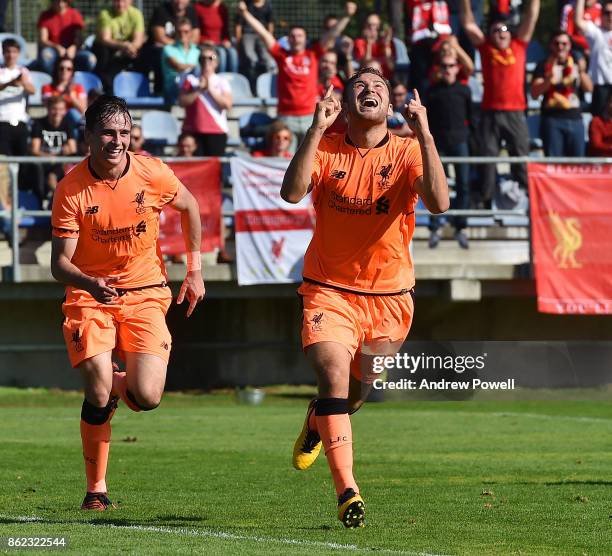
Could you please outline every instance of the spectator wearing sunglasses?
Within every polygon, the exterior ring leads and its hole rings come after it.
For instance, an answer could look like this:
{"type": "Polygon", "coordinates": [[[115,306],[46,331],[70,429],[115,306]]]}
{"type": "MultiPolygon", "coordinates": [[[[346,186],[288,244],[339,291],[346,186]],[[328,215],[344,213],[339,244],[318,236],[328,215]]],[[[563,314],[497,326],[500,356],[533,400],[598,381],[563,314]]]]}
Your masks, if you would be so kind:
{"type": "Polygon", "coordinates": [[[289,149],[293,138],[292,133],[287,124],[279,120],[277,120],[271,123],[266,133],[265,144],[265,149],[252,152],[252,157],[274,157],[291,159],[292,155],[289,149]]]}
{"type": "Polygon", "coordinates": [[[83,86],[74,82],[75,65],[73,60],[68,57],[62,57],[57,60],[53,73],[53,83],[42,85],[41,96],[46,105],[51,98],[59,96],[63,98],[66,104],[68,111],[67,117],[73,124],[77,125],[81,122],[87,106],[87,95],[83,86]]]}
{"type": "Polygon", "coordinates": [[[224,154],[227,141],[228,126],[226,113],[232,106],[232,98],[231,87],[228,81],[216,73],[218,65],[218,58],[214,47],[206,46],[202,48],[200,63],[202,70],[201,78],[191,74],[187,75],[180,89],[179,104],[186,109],[183,125],[183,131],[191,133],[195,137],[198,144],[197,156],[220,156],[224,154]]]}
{"type": "MultiPolygon", "coordinates": [[[[428,113],[430,129],[435,141],[439,154],[443,156],[458,156],[465,157],[470,155],[468,144],[469,134],[469,123],[471,119],[471,93],[470,88],[458,81],[460,65],[456,55],[448,54],[441,57],[439,63],[441,75],[440,80],[430,87],[426,93],[425,104],[428,113]]],[[[452,209],[469,209],[470,202],[469,168],[467,164],[454,164],[455,176],[455,196],[452,202],[452,209]]],[[[466,217],[459,216],[450,218],[455,228],[455,237],[461,248],[468,249],[468,240],[463,231],[466,226],[466,217]]],[[[438,231],[442,222],[439,218],[431,216],[429,228],[431,232],[429,243],[430,248],[436,248],[441,238],[438,231]]]]}
{"type": "Polygon", "coordinates": [[[601,25],[597,25],[592,21],[587,20],[584,15],[585,7],[585,0],[577,0],[575,8],[575,27],[584,34],[589,44],[591,51],[589,71],[594,86],[593,90],[591,111],[593,115],[601,115],[605,109],[607,100],[612,90],[612,1],[604,1],[601,19],[601,25]]]}
{"type": "Polygon", "coordinates": [[[551,37],[549,45],[549,57],[538,64],[534,72],[531,85],[531,97],[536,99],[543,94],[541,109],[541,134],[545,156],[567,156],[572,157],[585,156],[585,131],[580,109],[580,92],[592,92],[593,86],[591,79],[586,70],[586,62],[583,57],[576,53],[572,54],[571,49],[572,44],[569,34],[564,31],[558,31],[551,37]]]}
{"type": "MultiPolygon", "coordinates": [[[[498,156],[502,140],[505,141],[509,154],[513,156],[524,156],[529,154],[529,136],[525,114],[526,105],[525,92],[525,71],[527,47],[533,35],[540,9],[540,0],[531,0],[525,9],[515,35],[511,34],[508,24],[502,20],[494,20],[490,25],[487,37],[476,23],[471,8],[469,0],[461,0],[461,24],[472,45],[479,50],[481,58],[484,90],[482,104],[482,114],[479,129],[479,135],[481,154],[485,156],[498,156]]],[[[482,172],[480,199],[483,207],[490,208],[496,185],[496,165],[484,165],[482,172]]],[[[523,190],[527,190],[527,174],[525,165],[512,165],[511,171],[513,178],[523,190]]]]}

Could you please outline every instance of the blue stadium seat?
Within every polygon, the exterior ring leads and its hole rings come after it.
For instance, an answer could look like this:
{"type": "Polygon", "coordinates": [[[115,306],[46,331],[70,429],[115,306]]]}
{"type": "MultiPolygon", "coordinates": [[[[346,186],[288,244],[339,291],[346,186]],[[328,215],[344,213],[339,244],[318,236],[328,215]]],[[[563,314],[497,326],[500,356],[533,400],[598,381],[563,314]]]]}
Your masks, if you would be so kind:
{"type": "Polygon", "coordinates": [[[90,72],[82,71],[76,71],[74,75],[74,82],[80,84],[84,87],[86,93],[93,89],[101,91],[103,87],[100,78],[95,74],[90,72]]]}
{"type": "Polygon", "coordinates": [[[164,98],[160,96],[151,96],[148,78],[143,74],[138,72],[122,71],[116,75],[113,81],[113,90],[115,95],[123,97],[130,107],[138,106],[143,107],[163,106],[165,103],[164,98]]]}
{"type": "Polygon", "coordinates": [[[265,136],[268,127],[273,120],[268,114],[261,112],[253,112],[240,115],[239,122],[240,136],[245,146],[251,150],[263,148],[265,140],[265,136]]]}
{"type": "Polygon", "coordinates": [[[145,112],[142,116],[141,123],[142,131],[145,142],[163,146],[168,145],[176,145],[180,130],[179,122],[171,113],[164,111],[153,110],[145,112]]]}
{"type": "Polygon", "coordinates": [[[273,101],[277,99],[277,74],[270,72],[266,72],[258,76],[256,83],[256,88],[257,96],[263,100],[265,104],[274,104],[273,101]]]}
{"type": "Polygon", "coordinates": [[[218,74],[228,81],[231,87],[233,102],[234,105],[242,103],[253,104],[253,102],[257,100],[252,93],[248,79],[242,74],[230,72],[222,72],[218,74]]]}
{"type": "Polygon", "coordinates": [[[28,96],[28,102],[30,106],[38,106],[42,105],[42,101],[41,92],[43,86],[52,82],[52,77],[48,74],[43,72],[37,71],[30,71],[32,82],[35,88],[35,94],[28,96]]]}

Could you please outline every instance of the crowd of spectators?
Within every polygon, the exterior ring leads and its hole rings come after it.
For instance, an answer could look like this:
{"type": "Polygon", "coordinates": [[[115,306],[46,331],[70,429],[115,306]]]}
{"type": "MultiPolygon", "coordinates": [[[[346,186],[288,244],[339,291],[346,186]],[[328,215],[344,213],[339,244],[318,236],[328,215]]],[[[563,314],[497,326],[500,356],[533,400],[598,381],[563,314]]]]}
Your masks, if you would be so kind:
{"type": "MultiPolygon", "coordinates": [[[[610,156],[612,149],[612,0],[573,0],[559,8],[559,29],[550,35],[547,52],[526,75],[527,53],[540,12],[540,0],[494,1],[484,11],[481,0],[393,0],[389,3],[393,16],[360,10],[356,2],[345,2],[342,14],[326,13],[317,37],[311,38],[298,20],[278,27],[271,0],[239,1],[233,14],[222,0],[164,0],[156,6],[148,23],[131,0],[112,0],[97,16],[93,37],[87,41],[84,17],[68,0],[53,0],[38,18],[38,54],[29,69],[49,73],[53,80],[40,91],[49,115],[31,124],[27,109],[27,97],[35,92],[28,67],[19,66],[20,43],[8,38],[2,44],[4,62],[0,67],[0,154],[62,155],[85,151],[77,133],[89,101],[102,91],[91,90],[89,100],[84,88],[74,80],[75,71],[94,72],[101,80],[103,92],[112,92],[115,75],[124,70],[140,71],[150,79],[152,93],[163,96],[166,107],[180,105],[186,110],[177,147],[179,156],[224,155],[228,140],[228,113],[234,102],[231,83],[220,72],[243,73],[256,93],[256,79],[262,72],[277,72],[277,117],[254,156],[289,157],[309,127],[317,100],[330,90],[340,98],[346,81],[358,67],[375,66],[390,80],[392,111],[389,122],[390,131],[405,138],[413,134],[402,112],[415,87],[419,90],[429,113],[431,129],[441,154],[452,156],[498,155],[502,147],[511,155],[528,155],[531,147],[527,116],[539,102],[540,136],[546,156],[610,156]],[[411,64],[401,66],[399,55],[407,47],[411,64]],[[593,114],[589,129],[585,129],[585,112],[593,114]],[[482,98],[474,96],[481,86],[482,98]],[[405,41],[397,36],[401,28],[405,41]]],[[[466,164],[454,164],[454,208],[491,208],[499,179],[494,165],[472,168],[466,164]]],[[[58,164],[24,170],[23,180],[43,204],[48,201],[63,170],[58,164]]],[[[521,164],[511,167],[511,178],[526,191],[526,168],[521,164]]],[[[451,219],[460,246],[467,248],[464,218],[451,219]]],[[[136,126],[132,138],[135,152],[144,152],[142,129],[136,126]]],[[[438,246],[440,219],[431,220],[430,247],[438,246]]],[[[344,118],[340,115],[330,132],[344,131],[344,118]]]]}

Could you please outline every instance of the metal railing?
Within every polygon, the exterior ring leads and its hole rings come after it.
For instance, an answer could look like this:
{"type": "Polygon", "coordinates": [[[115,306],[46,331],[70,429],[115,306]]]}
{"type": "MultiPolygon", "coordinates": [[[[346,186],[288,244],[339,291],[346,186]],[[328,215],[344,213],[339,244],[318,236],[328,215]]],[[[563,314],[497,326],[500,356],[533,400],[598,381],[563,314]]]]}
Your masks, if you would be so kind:
{"type": "MultiPolygon", "coordinates": [[[[51,217],[51,210],[32,210],[20,209],[18,201],[18,164],[23,163],[43,164],[48,163],[77,163],[82,161],[83,157],[60,157],[0,156],[0,164],[8,164],[11,186],[11,205],[10,210],[0,210],[0,218],[10,219],[10,243],[12,254],[12,282],[22,282],[20,258],[19,231],[21,219],[27,217],[51,217]]],[[[551,164],[591,165],[603,165],[612,164],[612,157],[604,158],[580,157],[573,158],[559,157],[550,157],[546,158],[525,156],[517,157],[500,156],[496,157],[477,157],[442,157],[442,163],[479,165],[488,164],[512,164],[533,162],[551,164]]],[[[478,209],[470,209],[462,210],[452,209],[443,214],[450,216],[496,217],[509,216],[528,217],[528,211],[521,209],[500,210],[478,209]]],[[[208,157],[159,157],[167,162],[191,162],[208,160],[208,157]]],[[[414,212],[418,216],[431,214],[426,210],[418,210],[414,212]]],[[[223,163],[229,163],[231,157],[227,156],[218,158],[223,163]]],[[[233,216],[233,212],[226,212],[222,216],[233,216]]]]}

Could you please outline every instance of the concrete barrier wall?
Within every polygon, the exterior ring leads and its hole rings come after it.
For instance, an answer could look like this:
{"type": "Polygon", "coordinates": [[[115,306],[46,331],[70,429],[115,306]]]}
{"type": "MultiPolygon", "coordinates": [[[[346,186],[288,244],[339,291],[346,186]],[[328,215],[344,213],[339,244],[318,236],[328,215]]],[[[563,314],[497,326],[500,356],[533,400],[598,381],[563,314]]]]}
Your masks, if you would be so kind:
{"type": "MultiPolygon", "coordinates": [[[[223,297],[210,296],[189,320],[184,318],[185,307],[171,307],[168,318],[174,341],[167,383],[168,389],[202,389],[238,385],[293,384],[314,383],[314,376],[306,363],[300,347],[301,314],[298,299],[285,288],[281,297],[259,297],[241,298],[242,293],[235,287],[236,296],[226,291],[223,297]]],[[[570,340],[598,341],[612,340],[612,316],[557,316],[538,314],[533,297],[489,297],[477,302],[454,303],[441,296],[417,296],[415,318],[409,339],[416,340],[570,340]]],[[[61,329],[61,288],[40,287],[38,299],[31,299],[17,291],[11,296],[0,293],[0,385],[76,388],[80,387],[79,372],[71,369],[65,351],[61,329]]],[[[32,288],[14,285],[10,288],[32,288]]]]}

